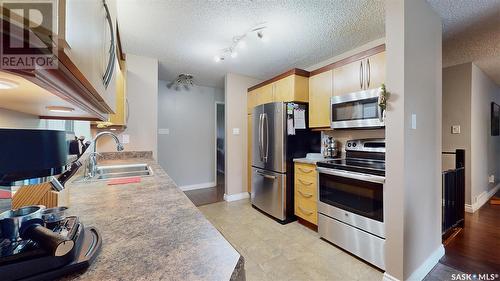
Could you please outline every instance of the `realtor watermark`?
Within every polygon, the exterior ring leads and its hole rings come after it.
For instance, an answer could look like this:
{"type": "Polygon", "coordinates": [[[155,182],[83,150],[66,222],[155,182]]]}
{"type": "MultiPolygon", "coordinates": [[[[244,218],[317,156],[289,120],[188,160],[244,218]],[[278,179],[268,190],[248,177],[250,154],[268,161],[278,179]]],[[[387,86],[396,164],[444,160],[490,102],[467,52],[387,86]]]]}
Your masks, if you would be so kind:
{"type": "Polygon", "coordinates": [[[469,273],[471,274],[465,273],[461,273],[459,274],[452,274],[451,276],[451,280],[456,281],[454,280],[460,281],[469,280],[473,281],[478,280],[491,281],[500,280],[500,275],[496,273],[469,273]]]}
{"type": "Polygon", "coordinates": [[[57,48],[57,4],[56,0],[0,0],[0,8],[3,12],[4,17],[0,25],[0,29],[2,36],[2,42],[0,45],[0,69],[20,70],[45,69],[56,69],[58,60],[55,55],[57,48]]]}

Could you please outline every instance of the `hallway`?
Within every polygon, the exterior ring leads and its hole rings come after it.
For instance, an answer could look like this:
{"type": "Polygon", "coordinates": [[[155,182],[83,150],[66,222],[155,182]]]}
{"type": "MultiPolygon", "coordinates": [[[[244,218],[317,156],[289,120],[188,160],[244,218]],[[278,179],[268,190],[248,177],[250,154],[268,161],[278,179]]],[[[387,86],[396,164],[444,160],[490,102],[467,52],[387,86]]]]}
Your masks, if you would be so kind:
{"type": "Polygon", "coordinates": [[[446,255],[439,261],[444,264],[457,269],[466,273],[500,273],[500,205],[492,205],[488,202],[476,212],[474,214],[466,213],[465,218],[465,227],[449,244],[445,246],[446,255]]]}

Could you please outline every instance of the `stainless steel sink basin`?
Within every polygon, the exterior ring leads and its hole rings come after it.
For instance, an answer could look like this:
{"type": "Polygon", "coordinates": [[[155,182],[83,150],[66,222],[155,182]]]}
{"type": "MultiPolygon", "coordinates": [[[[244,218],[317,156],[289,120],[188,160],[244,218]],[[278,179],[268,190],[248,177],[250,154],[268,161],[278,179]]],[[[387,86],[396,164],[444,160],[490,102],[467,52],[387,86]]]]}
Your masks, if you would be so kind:
{"type": "Polygon", "coordinates": [[[144,177],[153,176],[153,171],[149,165],[145,164],[125,164],[123,165],[116,165],[102,166],[98,166],[96,176],[93,178],[84,178],[80,180],[85,181],[93,181],[114,179],[119,178],[135,177],[137,176],[144,177]]]}

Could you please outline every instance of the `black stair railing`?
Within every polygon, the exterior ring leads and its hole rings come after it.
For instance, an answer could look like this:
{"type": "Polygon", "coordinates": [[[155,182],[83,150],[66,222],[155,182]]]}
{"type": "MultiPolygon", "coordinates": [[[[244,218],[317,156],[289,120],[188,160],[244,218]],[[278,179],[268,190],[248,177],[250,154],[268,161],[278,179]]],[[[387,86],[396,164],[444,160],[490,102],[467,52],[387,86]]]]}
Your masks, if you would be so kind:
{"type": "Polygon", "coordinates": [[[458,149],[454,152],[443,152],[443,154],[451,155],[455,155],[455,169],[447,170],[442,173],[442,232],[443,240],[447,238],[459,229],[464,227],[465,207],[465,150],[461,149],[458,149]]]}

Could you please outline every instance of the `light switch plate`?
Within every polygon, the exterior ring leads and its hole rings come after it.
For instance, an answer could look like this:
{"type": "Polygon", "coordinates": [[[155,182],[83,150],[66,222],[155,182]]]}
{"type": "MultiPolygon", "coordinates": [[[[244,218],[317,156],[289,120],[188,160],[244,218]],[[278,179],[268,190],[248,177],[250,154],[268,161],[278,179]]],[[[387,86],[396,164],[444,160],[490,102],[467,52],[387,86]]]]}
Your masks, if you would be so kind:
{"type": "Polygon", "coordinates": [[[122,144],[126,144],[130,143],[130,135],[126,134],[123,134],[122,137],[122,144]]]}
{"type": "Polygon", "coordinates": [[[161,128],[163,129],[158,129],[158,134],[163,135],[169,135],[170,131],[169,132],[169,128],[161,128]]]}
{"type": "Polygon", "coordinates": [[[417,127],[417,115],[413,113],[411,116],[411,128],[415,130],[417,127]]]}
{"type": "Polygon", "coordinates": [[[461,132],[461,130],[460,125],[453,125],[452,128],[452,134],[460,134],[461,132]]]}
{"type": "Polygon", "coordinates": [[[238,128],[234,128],[232,129],[233,135],[239,135],[240,133],[240,129],[238,128]]]}
{"type": "Polygon", "coordinates": [[[489,178],[489,183],[495,183],[495,176],[494,175],[490,175],[489,178]]]}

